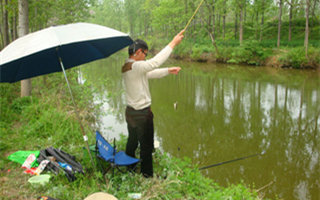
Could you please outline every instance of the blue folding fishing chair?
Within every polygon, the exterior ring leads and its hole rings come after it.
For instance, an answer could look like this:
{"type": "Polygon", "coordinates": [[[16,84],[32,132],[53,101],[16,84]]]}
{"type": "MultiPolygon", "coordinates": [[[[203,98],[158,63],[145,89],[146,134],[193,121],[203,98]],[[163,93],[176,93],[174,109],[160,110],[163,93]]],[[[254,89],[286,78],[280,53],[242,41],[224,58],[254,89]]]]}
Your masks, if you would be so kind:
{"type": "Polygon", "coordinates": [[[125,166],[129,166],[135,164],[137,164],[140,160],[127,155],[125,152],[121,151],[117,152],[116,150],[115,139],[114,140],[114,147],[112,147],[110,143],[106,140],[104,138],[97,130],[96,133],[96,155],[98,158],[98,160],[103,160],[110,163],[110,165],[105,171],[103,165],[99,162],[101,167],[105,174],[112,168],[113,172],[112,173],[114,176],[114,169],[117,168],[121,173],[125,172],[123,171],[118,167],[125,166]]]}

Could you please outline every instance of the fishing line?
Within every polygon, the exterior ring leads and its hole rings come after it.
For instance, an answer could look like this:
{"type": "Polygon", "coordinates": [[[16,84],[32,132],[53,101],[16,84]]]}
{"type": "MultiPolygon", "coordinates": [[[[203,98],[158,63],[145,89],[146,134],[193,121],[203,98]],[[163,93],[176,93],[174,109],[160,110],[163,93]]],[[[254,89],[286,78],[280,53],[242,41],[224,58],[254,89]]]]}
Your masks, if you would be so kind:
{"type": "Polygon", "coordinates": [[[206,166],[199,168],[199,170],[201,170],[209,168],[214,167],[225,164],[237,161],[246,159],[251,157],[260,156],[265,154],[265,151],[260,152],[262,153],[256,153],[258,154],[251,155],[244,157],[239,158],[231,160],[218,163],[206,166]]]}
{"type": "Polygon", "coordinates": [[[185,26],[184,30],[186,30],[193,19],[201,6],[204,1],[205,0],[202,0],[195,11],[191,18],[189,20],[186,26],[185,26]]]}

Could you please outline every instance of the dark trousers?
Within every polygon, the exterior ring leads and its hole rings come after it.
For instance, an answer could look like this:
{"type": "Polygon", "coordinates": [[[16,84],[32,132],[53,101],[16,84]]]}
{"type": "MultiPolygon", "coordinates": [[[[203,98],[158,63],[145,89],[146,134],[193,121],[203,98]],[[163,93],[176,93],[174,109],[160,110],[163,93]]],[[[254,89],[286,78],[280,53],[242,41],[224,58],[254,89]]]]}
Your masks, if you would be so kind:
{"type": "Polygon", "coordinates": [[[152,152],[154,148],[154,133],[153,114],[150,107],[140,110],[135,110],[128,106],[126,109],[126,118],[129,135],[126,147],[126,154],[130,156],[135,157],[135,152],[139,143],[140,145],[141,172],[145,177],[152,177],[153,175],[152,152]]]}

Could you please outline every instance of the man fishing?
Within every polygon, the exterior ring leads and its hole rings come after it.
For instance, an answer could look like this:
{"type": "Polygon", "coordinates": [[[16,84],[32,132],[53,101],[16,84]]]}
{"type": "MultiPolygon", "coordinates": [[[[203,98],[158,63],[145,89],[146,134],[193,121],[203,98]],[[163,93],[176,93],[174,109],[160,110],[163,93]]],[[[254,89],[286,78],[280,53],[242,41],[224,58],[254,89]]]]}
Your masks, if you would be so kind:
{"type": "Polygon", "coordinates": [[[180,67],[159,68],[169,57],[172,51],[183,39],[185,30],[183,30],[175,36],[172,41],[155,56],[149,60],[145,60],[148,53],[148,46],[145,41],[139,39],[135,40],[133,44],[129,46],[128,53],[129,53],[129,57],[122,68],[122,75],[125,87],[127,105],[125,113],[129,135],[126,147],[126,154],[135,158],[135,151],[140,143],[141,174],[145,177],[153,177],[152,152],[154,148],[154,135],[153,114],[151,110],[151,95],[150,95],[148,79],[157,78],[161,78],[169,74],[178,74],[181,69],[180,67]]]}

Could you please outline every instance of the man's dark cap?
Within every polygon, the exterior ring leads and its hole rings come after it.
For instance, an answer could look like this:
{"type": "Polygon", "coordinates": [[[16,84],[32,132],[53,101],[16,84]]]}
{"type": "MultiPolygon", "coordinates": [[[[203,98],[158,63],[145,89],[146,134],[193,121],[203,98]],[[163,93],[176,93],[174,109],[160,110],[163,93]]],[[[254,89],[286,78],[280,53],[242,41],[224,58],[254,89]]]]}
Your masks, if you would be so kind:
{"type": "Polygon", "coordinates": [[[134,41],[133,44],[130,45],[128,51],[129,55],[133,55],[137,50],[141,48],[143,50],[148,50],[148,46],[146,42],[140,39],[138,39],[134,41]]]}

